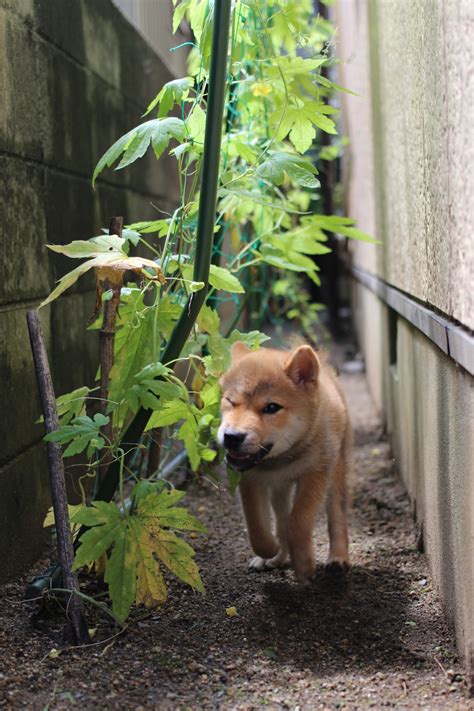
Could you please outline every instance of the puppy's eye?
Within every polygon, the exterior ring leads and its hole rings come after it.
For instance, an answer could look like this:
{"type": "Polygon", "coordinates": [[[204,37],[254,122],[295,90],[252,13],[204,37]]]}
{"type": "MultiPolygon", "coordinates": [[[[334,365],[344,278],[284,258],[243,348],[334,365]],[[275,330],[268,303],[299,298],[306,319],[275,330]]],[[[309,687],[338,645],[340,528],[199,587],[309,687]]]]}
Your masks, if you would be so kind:
{"type": "Polygon", "coordinates": [[[225,401],[231,405],[233,408],[235,405],[235,403],[229,398],[228,397],[224,397],[225,401]]]}
{"type": "Polygon", "coordinates": [[[263,413],[266,414],[274,414],[283,408],[282,407],[281,405],[275,402],[269,402],[263,409],[263,413]]]}

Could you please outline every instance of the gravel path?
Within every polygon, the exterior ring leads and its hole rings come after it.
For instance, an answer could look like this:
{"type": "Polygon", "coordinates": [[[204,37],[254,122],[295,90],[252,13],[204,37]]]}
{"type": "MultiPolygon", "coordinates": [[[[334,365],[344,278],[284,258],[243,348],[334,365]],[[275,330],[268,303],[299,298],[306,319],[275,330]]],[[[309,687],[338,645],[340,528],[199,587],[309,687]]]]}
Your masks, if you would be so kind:
{"type": "MultiPolygon", "coordinates": [[[[423,557],[417,551],[415,530],[407,500],[393,470],[388,446],[383,437],[361,374],[344,376],[356,434],[353,508],[351,526],[353,571],[344,582],[332,579],[322,569],[313,586],[303,590],[295,584],[290,570],[255,574],[245,568],[250,555],[238,500],[206,483],[192,486],[186,501],[209,527],[210,534],[193,540],[207,591],[205,598],[172,581],[170,601],[158,612],[135,611],[126,633],[104,642],[114,632],[103,619],[94,621],[94,612],[87,611],[92,624],[98,624],[95,646],[79,650],[65,649],[64,624],[58,616],[32,624],[30,608],[21,602],[25,580],[44,568],[44,561],[24,579],[1,588],[0,667],[0,707],[11,709],[185,709],[332,709],[474,709],[468,699],[450,628],[446,624],[423,557]],[[55,659],[48,656],[52,647],[62,651],[55,659]],[[234,606],[238,615],[229,618],[225,611],[234,606]]],[[[321,519],[315,535],[319,561],[324,562],[327,549],[326,526],[321,519]]]]}

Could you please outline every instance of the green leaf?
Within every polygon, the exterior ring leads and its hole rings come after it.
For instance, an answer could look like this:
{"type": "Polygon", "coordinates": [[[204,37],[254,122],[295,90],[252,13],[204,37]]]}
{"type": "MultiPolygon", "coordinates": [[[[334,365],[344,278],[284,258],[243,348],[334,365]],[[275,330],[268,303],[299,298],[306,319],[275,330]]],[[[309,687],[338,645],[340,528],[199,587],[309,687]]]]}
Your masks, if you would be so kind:
{"type": "Polygon", "coordinates": [[[198,468],[201,461],[199,442],[199,428],[196,420],[194,416],[189,416],[189,415],[178,431],[178,437],[184,442],[187,452],[189,462],[193,471],[197,471],[198,468]]]}
{"type": "Polygon", "coordinates": [[[166,83],[154,99],[149,105],[144,115],[148,115],[156,106],[159,102],[159,108],[158,117],[163,117],[168,115],[175,103],[179,103],[186,98],[193,83],[193,79],[190,77],[183,77],[185,78],[176,79],[166,83]]]}
{"type": "Polygon", "coordinates": [[[138,502],[146,497],[151,493],[157,494],[163,491],[166,486],[165,480],[152,481],[147,479],[142,479],[135,484],[132,489],[130,493],[130,498],[136,502],[138,502]]]}
{"type": "Polygon", "coordinates": [[[190,281],[188,284],[189,292],[194,293],[201,290],[206,287],[205,286],[205,282],[199,281],[190,281]]]}
{"type": "Polygon", "coordinates": [[[90,507],[82,507],[75,512],[72,516],[72,522],[90,527],[106,523],[112,523],[121,519],[121,513],[118,507],[113,502],[93,501],[90,507]]]}
{"type": "MultiPolygon", "coordinates": [[[[72,419],[86,413],[85,412],[85,400],[89,394],[90,390],[86,385],[61,396],[56,399],[56,406],[60,425],[65,425],[70,423],[72,419]]],[[[42,415],[36,422],[43,422],[44,420],[42,415]]]]}
{"type": "Polygon", "coordinates": [[[185,15],[187,10],[188,10],[192,0],[184,0],[175,8],[173,15],[173,34],[175,34],[185,15]]]}
{"type": "Polygon", "coordinates": [[[241,481],[241,473],[229,467],[227,469],[227,475],[229,490],[232,495],[234,494],[241,481]]]}
{"type": "MultiPolygon", "coordinates": [[[[63,456],[68,457],[83,452],[86,448],[99,450],[103,448],[105,444],[104,440],[100,435],[100,428],[109,422],[109,418],[97,413],[93,420],[87,416],[82,416],[74,418],[69,425],[62,425],[55,431],[48,434],[44,437],[44,441],[49,442],[57,442],[63,444],[70,443],[64,452],[63,456]]],[[[88,454],[93,453],[89,450],[88,454]]]]}
{"type": "Polygon", "coordinates": [[[205,113],[197,103],[186,119],[186,132],[194,143],[199,145],[195,147],[202,149],[204,142],[206,119],[206,115],[205,113]]]}
{"type": "Polygon", "coordinates": [[[319,181],[313,176],[317,171],[310,161],[301,156],[290,153],[280,152],[274,152],[258,167],[256,173],[259,177],[267,179],[277,185],[283,184],[285,172],[294,183],[310,188],[314,188],[319,186],[319,181]]]}
{"type": "Polygon", "coordinates": [[[109,587],[109,592],[112,602],[112,608],[115,615],[122,622],[127,618],[131,605],[135,598],[136,584],[136,540],[132,536],[129,528],[126,524],[117,532],[112,552],[107,562],[104,578],[109,587]]]}
{"type": "Polygon", "coordinates": [[[248,200],[255,204],[263,206],[273,210],[281,211],[293,214],[307,214],[299,211],[296,208],[288,203],[280,202],[273,202],[263,197],[261,192],[244,190],[236,188],[229,189],[224,186],[218,190],[218,197],[234,197],[240,199],[248,200]]]}
{"type": "Polygon", "coordinates": [[[224,290],[233,293],[244,293],[245,290],[240,282],[235,275],[233,275],[228,269],[211,264],[210,266],[209,283],[215,288],[219,290],[224,290]]]}
{"type": "Polygon", "coordinates": [[[92,180],[92,184],[94,188],[98,175],[107,167],[111,167],[119,158],[126,149],[128,145],[133,139],[135,135],[135,128],[133,130],[127,133],[116,141],[103,155],[98,162],[93,173],[92,180]]]}
{"type": "Polygon", "coordinates": [[[126,242],[130,242],[133,246],[137,246],[140,240],[140,233],[137,231],[130,228],[124,228],[122,232],[122,237],[126,242]]]}
{"type": "Polygon", "coordinates": [[[370,235],[358,229],[351,227],[344,227],[340,226],[336,231],[340,234],[352,239],[369,243],[374,244],[381,244],[381,241],[375,239],[370,235]]]}
{"type": "MultiPolygon", "coordinates": [[[[146,308],[130,314],[135,317],[127,321],[117,333],[115,343],[114,364],[111,370],[110,377],[109,399],[113,402],[121,402],[125,394],[131,389],[135,382],[135,375],[147,364],[153,360],[153,341],[154,319],[153,309],[146,308]]],[[[115,423],[120,426],[120,421],[115,423]]]]}
{"type": "Polygon", "coordinates": [[[200,398],[205,408],[208,408],[219,403],[221,395],[220,387],[218,382],[207,382],[199,393],[200,398]]]}
{"type": "Polygon", "coordinates": [[[152,414],[145,428],[145,431],[159,427],[167,426],[175,423],[185,418],[189,415],[189,405],[181,400],[178,400],[173,402],[167,402],[164,404],[162,409],[157,411],[152,414]]]}
{"type": "Polygon", "coordinates": [[[282,117],[279,112],[275,112],[271,118],[278,128],[276,136],[278,140],[283,140],[289,133],[289,138],[299,153],[305,153],[311,146],[315,138],[316,134],[315,126],[328,133],[333,134],[337,134],[334,121],[323,114],[328,113],[327,107],[319,103],[309,100],[299,100],[299,106],[290,106],[286,108],[282,117]]]}
{"type": "Polygon", "coordinates": [[[158,237],[166,236],[169,228],[170,220],[168,219],[158,219],[160,220],[148,221],[143,221],[135,223],[128,225],[128,229],[135,231],[142,234],[154,233],[158,233],[158,237]]]}
{"type": "Polygon", "coordinates": [[[211,334],[219,332],[220,324],[220,318],[217,310],[213,309],[207,305],[203,305],[197,319],[198,326],[201,331],[211,334]]]}
{"type": "Polygon", "coordinates": [[[171,139],[182,140],[184,132],[184,124],[181,119],[173,117],[150,120],[133,129],[115,143],[100,159],[95,169],[92,181],[94,186],[97,177],[105,167],[110,167],[122,156],[117,169],[126,167],[145,154],[151,143],[157,159],[161,156],[171,139]]]}
{"type": "Polygon", "coordinates": [[[123,528],[126,524],[124,519],[116,520],[112,523],[109,523],[91,528],[84,532],[80,540],[80,545],[76,552],[73,570],[77,570],[82,567],[97,560],[111,547],[123,528]]]}

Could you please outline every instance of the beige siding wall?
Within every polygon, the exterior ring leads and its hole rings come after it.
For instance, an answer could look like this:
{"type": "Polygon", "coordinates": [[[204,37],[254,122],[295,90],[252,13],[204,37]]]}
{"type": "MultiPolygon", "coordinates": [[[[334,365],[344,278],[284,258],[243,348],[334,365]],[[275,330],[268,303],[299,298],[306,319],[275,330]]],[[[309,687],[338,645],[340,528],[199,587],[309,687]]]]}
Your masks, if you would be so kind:
{"type": "Polygon", "coordinates": [[[186,62],[187,52],[185,47],[171,53],[170,48],[176,47],[188,39],[180,30],[172,37],[172,25],[173,5],[171,0],[113,0],[114,3],[143,36],[172,72],[178,77],[186,76],[186,62]]]}
{"type": "Polygon", "coordinates": [[[359,97],[346,97],[344,105],[351,144],[350,158],[349,213],[358,218],[360,228],[374,230],[374,208],[369,194],[376,193],[375,223],[377,236],[384,241],[376,257],[365,245],[355,248],[355,262],[372,271],[376,265],[378,274],[394,285],[474,329],[474,250],[473,227],[474,203],[474,63],[474,2],[470,0],[371,0],[340,0],[337,9],[340,38],[341,78],[352,89],[360,93],[359,97]],[[372,134],[375,138],[376,154],[372,155],[372,134]]]}
{"type": "MultiPolygon", "coordinates": [[[[472,330],[474,326],[474,186],[473,182],[474,132],[474,1],[462,0],[339,0],[336,7],[341,82],[360,95],[343,97],[344,126],[351,142],[344,166],[346,212],[357,219],[359,227],[375,234],[384,243],[376,248],[361,244],[351,245],[354,263],[472,330]]],[[[435,581],[455,626],[459,647],[466,660],[474,660],[474,380],[417,329],[395,314],[363,285],[354,282],[353,297],[356,330],[366,363],[367,378],[376,404],[384,414],[399,470],[411,497],[435,581]]]]}

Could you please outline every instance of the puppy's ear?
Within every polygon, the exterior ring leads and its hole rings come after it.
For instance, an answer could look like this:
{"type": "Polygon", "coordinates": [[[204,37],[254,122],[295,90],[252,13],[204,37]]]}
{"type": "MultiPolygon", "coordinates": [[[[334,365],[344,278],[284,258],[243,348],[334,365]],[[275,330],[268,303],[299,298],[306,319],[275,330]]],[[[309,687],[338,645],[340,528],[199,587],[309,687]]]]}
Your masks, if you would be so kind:
{"type": "Polygon", "coordinates": [[[296,384],[316,383],[317,381],[320,369],[320,362],[314,350],[309,345],[302,345],[295,350],[291,355],[285,366],[285,371],[289,378],[296,384]]]}
{"type": "Polygon", "coordinates": [[[238,341],[232,345],[231,350],[231,362],[233,366],[238,362],[246,355],[251,354],[251,350],[245,343],[238,341]]]}

